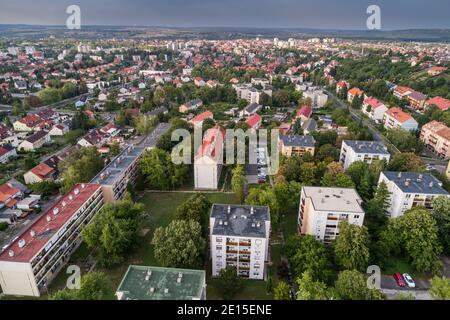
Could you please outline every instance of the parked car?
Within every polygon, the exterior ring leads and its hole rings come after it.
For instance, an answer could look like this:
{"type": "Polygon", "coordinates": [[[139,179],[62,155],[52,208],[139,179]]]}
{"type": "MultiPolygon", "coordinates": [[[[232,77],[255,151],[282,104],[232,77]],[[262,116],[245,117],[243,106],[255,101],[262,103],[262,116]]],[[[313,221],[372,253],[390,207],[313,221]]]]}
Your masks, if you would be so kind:
{"type": "Polygon", "coordinates": [[[406,285],[405,281],[402,275],[399,272],[395,272],[393,276],[396,281],[398,286],[403,287],[407,286],[406,285]]]}
{"type": "Polygon", "coordinates": [[[416,287],[415,283],[413,279],[408,273],[404,273],[403,276],[404,280],[409,288],[414,288],[416,287]]]}

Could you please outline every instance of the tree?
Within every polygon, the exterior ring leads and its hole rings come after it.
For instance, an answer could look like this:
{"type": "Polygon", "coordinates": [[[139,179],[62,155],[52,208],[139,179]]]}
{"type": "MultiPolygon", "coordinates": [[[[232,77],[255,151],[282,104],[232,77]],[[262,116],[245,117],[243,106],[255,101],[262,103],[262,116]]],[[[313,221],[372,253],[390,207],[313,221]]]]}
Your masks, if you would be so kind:
{"type": "Polygon", "coordinates": [[[443,197],[438,197],[433,200],[433,206],[432,215],[436,222],[438,230],[438,234],[439,240],[442,246],[445,254],[450,254],[450,198],[442,196],[443,197]]]}
{"type": "Polygon", "coordinates": [[[144,216],[144,206],[133,202],[130,195],[126,194],[124,200],[118,202],[105,205],[99,213],[94,218],[91,224],[87,225],[82,231],[83,239],[89,248],[97,248],[98,250],[100,264],[108,267],[122,262],[125,256],[137,243],[142,220],[144,216]]]}
{"type": "Polygon", "coordinates": [[[246,204],[250,205],[261,206],[268,206],[270,209],[272,222],[275,223],[278,221],[278,216],[280,207],[273,189],[271,188],[251,188],[246,200],[246,204]]]}
{"type": "Polygon", "coordinates": [[[168,190],[180,186],[185,181],[188,171],[187,166],[182,164],[178,165],[174,164],[169,153],[160,149],[156,148],[145,152],[139,163],[140,170],[143,175],[146,182],[151,187],[162,190],[168,190]]]}
{"type": "Polygon", "coordinates": [[[353,269],[362,271],[366,269],[369,261],[369,238],[367,228],[363,226],[354,225],[344,221],[339,224],[339,236],[335,242],[334,251],[337,262],[342,268],[349,269],[353,269]]]}
{"type": "Polygon", "coordinates": [[[362,273],[356,270],[346,270],[339,273],[337,281],[335,283],[333,294],[336,298],[343,300],[381,300],[385,299],[383,293],[378,289],[369,289],[367,285],[367,281],[362,273]]]}
{"type": "Polygon", "coordinates": [[[396,129],[391,129],[387,130],[386,135],[390,142],[391,142],[402,152],[410,152],[419,154],[423,148],[423,143],[412,133],[408,131],[398,128],[394,128],[396,129]]]}
{"type": "Polygon", "coordinates": [[[320,281],[315,281],[309,272],[305,272],[297,279],[298,289],[297,296],[297,300],[327,300],[327,287],[325,283],[320,281]]]}
{"type": "Polygon", "coordinates": [[[44,198],[45,198],[53,194],[57,193],[58,190],[60,186],[59,184],[53,181],[49,181],[45,180],[44,181],[37,183],[30,184],[29,187],[34,193],[39,194],[44,198]]]}
{"type": "Polygon", "coordinates": [[[411,172],[423,172],[425,165],[421,158],[416,155],[412,153],[399,153],[394,156],[389,164],[387,169],[390,171],[411,172]]]}
{"type": "Polygon", "coordinates": [[[330,172],[326,172],[321,181],[321,185],[324,187],[328,187],[349,188],[354,188],[355,186],[354,182],[353,181],[349,176],[344,173],[342,173],[334,174],[330,172]]]}
{"type": "Polygon", "coordinates": [[[245,176],[244,167],[240,165],[238,165],[232,172],[231,186],[234,193],[235,193],[240,204],[244,201],[244,194],[245,186],[247,182],[247,180],[245,176]]]}
{"type": "Polygon", "coordinates": [[[119,155],[121,151],[120,144],[116,141],[114,142],[110,145],[110,152],[111,156],[115,157],[115,156],[119,155]]]}
{"type": "Polygon", "coordinates": [[[290,289],[289,285],[285,282],[284,281],[280,281],[277,286],[274,290],[274,299],[277,300],[290,300],[290,289]]]}
{"type": "Polygon", "coordinates": [[[315,157],[318,161],[322,161],[328,158],[332,158],[334,160],[338,160],[340,151],[331,144],[325,144],[321,146],[320,146],[317,151],[315,155],[315,157]]]}
{"type": "Polygon", "coordinates": [[[433,299],[438,300],[450,300],[450,279],[449,279],[445,277],[439,277],[435,276],[431,281],[431,287],[429,291],[429,292],[433,299]]]}
{"type": "Polygon", "coordinates": [[[315,280],[328,281],[329,276],[331,275],[330,262],[328,258],[328,254],[324,245],[312,236],[300,236],[296,235],[289,238],[286,244],[285,251],[294,272],[298,275],[308,272],[311,277],[315,280]]]}
{"type": "Polygon", "coordinates": [[[381,241],[386,247],[391,254],[399,254],[402,252],[406,254],[406,257],[412,260],[412,265],[420,272],[431,272],[435,273],[441,268],[439,257],[442,251],[438,236],[438,227],[430,212],[424,208],[419,207],[408,211],[402,216],[390,220],[387,229],[382,232],[381,237],[381,241]]]}
{"type": "Polygon", "coordinates": [[[207,223],[209,211],[212,205],[208,198],[202,193],[197,193],[192,196],[179,206],[176,211],[176,215],[177,219],[188,221],[191,220],[195,221],[202,225],[202,226],[207,227],[208,223],[207,223]]]}
{"type": "Polygon", "coordinates": [[[141,135],[146,135],[150,133],[152,129],[156,126],[158,122],[158,118],[153,116],[150,116],[140,115],[133,120],[133,125],[137,132],[141,135]]]}
{"type": "Polygon", "coordinates": [[[374,197],[370,200],[368,202],[365,209],[366,214],[365,217],[364,222],[370,234],[378,238],[379,233],[384,229],[388,222],[387,211],[389,207],[389,201],[390,195],[389,191],[385,182],[381,182],[377,188],[374,197]]]}
{"type": "Polygon", "coordinates": [[[303,135],[304,133],[302,126],[302,121],[301,119],[297,119],[294,124],[292,128],[292,134],[297,135],[303,135]]]}
{"type": "Polygon", "coordinates": [[[242,288],[243,284],[241,279],[237,274],[237,269],[234,267],[228,266],[220,271],[217,279],[219,292],[223,299],[228,300],[232,299],[242,288]]]}
{"type": "Polygon", "coordinates": [[[61,95],[58,89],[52,88],[50,87],[39,91],[38,95],[39,97],[42,101],[44,105],[47,105],[55,103],[61,100],[61,95]]]}
{"type": "Polygon", "coordinates": [[[104,167],[104,163],[97,150],[96,147],[88,147],[86,148],[82,148],[76,151],[59,164],[59,168],[63,182],[61,189],[62,193],[67,193],[76,183],[86,183],[96,176],[99,171],[104,167]]]}
{"type": "Polygon", "coordinates": [[[101,272],[90,272],[81,278],[81,282],[80,289],[76,290],[70,290],[68,289],[60,290],[53,294],[49,296],[49,300],[103,300],[108,298],[111,294],[111,288],[109,284],[107,276],[101,272]]]}
{"type": "Polygon", "coordinates": [[[303,162],[301,158],[299,157],[294,156],[294,157],[287,158],[281,157],[280,162],[282,164],[280,170],[280,174],[285,177],[287,181],[295,181],[300,182],[300,171],[299,169],[303,162]]]}
{"type": "Polygon", "coordinates": [[[300,169],[300,177],[299,175],[300,182],[306,185],[314,185],[316,177],[317,168],[315,164],[312,162],[309,162],[301,164],[300,169]]]}
{"type": "Polygon", "coordinates": [[[266,283],[266,291],[268,294],[272,293],[273,289],[273,280],[271,275],[269,275],[267,280],[266,283]]]}
{"type": "Polygon", "coordinates": [[[273,187],[273,191],[277,200],[281,213],[297,213],[298,209],[300,193],[302,186],[300,183],[294,181],[288,182],[282,181],[280,182],[276,182],[273,187]]]}
{"type": "Polygon", "coordinates": [[[206,243],[202,236],[202,232],[201,225],[195,221],[174,220],[166,227],[160,227],[155,230],[154,236],[152,242],[154,246],[155,258],[164,266],[178,268],[193,268],[200,267],[206,243]]]}

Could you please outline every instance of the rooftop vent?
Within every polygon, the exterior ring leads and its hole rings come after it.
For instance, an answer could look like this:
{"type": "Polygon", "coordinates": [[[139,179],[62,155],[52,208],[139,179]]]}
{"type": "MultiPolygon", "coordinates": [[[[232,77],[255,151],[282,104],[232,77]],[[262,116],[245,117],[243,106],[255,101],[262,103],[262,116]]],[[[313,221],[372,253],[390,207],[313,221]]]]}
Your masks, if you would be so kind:
{"type": "Polygon", "coordinates": [[[231,206],[228,206],[227,211],[229,215],[231,212],[231,206]]]}
{"type": "Polygon", "coordinates": [[[225,221],[224,224],[226,226],[228,226],[228,221],[225,221]]]}
{"type": "Polygon", "coordinates": [[[8,255],[9,253],[9,257],[13,257],[14,255],[14,251],[13,250],[9,250],[8,255]]]}
{"type": "Polygon", "coordinates": [[[53,214],[56,215],[59,213],[59,210],[56,206],[53,210],[53,214]]]}
{"type": "Polygon", "coordinates": [[[33,237],[35,237],[36,234],[34,230],[31,230],[30,232],[30,236],[33,237]]]}
{"type": "Polygon", "coordinates": [[[253,215],[254,213],[254,207],[251,207],[250,214],[253,215]]]}
{"type": "Polygon", "coordinates": [[[46,219],[49,223],[51,220],[51,216],[49,215],[47,215],[46,219]]]}
{"type": "Polygon", "coordinates": [[[257,228],[260,228],[261,227],[261,223],[259,222],[256,224],[257,228]]]}
{"type": "Polygon", "coordinates": [[[165,288],[164,291],[165,294],[168,294],[169,293],[169,289],[167,288],[165,288]]]}
{"type": "Polygon", "coordinates": [[[401,178],[402,176],[402,172],[399,172],[398,174],[398,178],[401,178]]]}
{"type": "Polygon", "coordinates": [[[432,182],[431,183],[430,181],[429,186],[431,189],[434,185],[434,183],[432,182]]]}
{"type": "Polygon", "coordinates": [[[22,248],[25,246],[26,242],[24,239],[20,239],[18,243],[19,247],[22,248]]]}
{"type": "Polygon", "coordinates": [[[150,293],[154,293],[155,292],[155,288],[153,287],[150,288],[150,293]]]}
{"type": "Polygon", "coordinates": [[[71,195],[69,195],[69,199],[70,201],[73,200],[73,196],[71,195]]]}
{"type": "Polygon", "coordinates": [[[63,208],[64,207],[66,206],[66,202],[64,200],[62,203],[63,208]]]}
{"type": "Polygon", "coordinates": [[[254,223],[252,223],[252,227],[255,228],[256,226],[256,224],[254,223]]]}
{"type": "Polygon", "coordinates": [[[77,187],[74,191],[74,194],[77,195],[81,192],[80,191],[77,187]]]}
{"type": "Polygon", "coordinates": [[[223,221],[221,220],[219,220],[219,225],[223,225],[223,221]]]}
{"type": "Polygon", "coordinates": [[[85,183],[81,184],[81,188],[83,189],[87,186],[84,184],[85,183]]]}

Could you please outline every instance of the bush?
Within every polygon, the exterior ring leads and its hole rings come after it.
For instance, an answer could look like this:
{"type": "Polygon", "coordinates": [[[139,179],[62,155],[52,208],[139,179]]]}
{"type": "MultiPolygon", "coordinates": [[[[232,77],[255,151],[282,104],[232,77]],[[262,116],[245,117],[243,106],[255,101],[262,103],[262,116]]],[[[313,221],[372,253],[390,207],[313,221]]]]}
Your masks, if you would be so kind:
{"type": "Polygon", "coordinates": [[[0,231],[5,231],[8,227],[8,223],[4,222],[0,222],[0,231]]]}

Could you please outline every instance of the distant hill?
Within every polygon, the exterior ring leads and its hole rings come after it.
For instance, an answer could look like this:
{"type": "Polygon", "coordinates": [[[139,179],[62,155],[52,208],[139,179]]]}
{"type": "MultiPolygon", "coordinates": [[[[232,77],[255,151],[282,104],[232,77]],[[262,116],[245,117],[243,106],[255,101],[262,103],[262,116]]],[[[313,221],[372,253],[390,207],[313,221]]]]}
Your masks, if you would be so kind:
{"type": "Polygon", "coordinates": [[[83,26],[81,30],[69,30],[62,26],[42,26],[20,25],[4,25],[0,24],[0,36],[8,38],[40,38],[44,36],[66,37],[70,36],[82,38],[125,37],[149,37],[172,38],[180,37],[189,38],[222,39],[248,38],[256,36],[270,38],[277,37],[281,39],[292,37],[297,38],[322,37],[328,37],[354,39],[415,41],[426,42],[450,42],[450,29],[417,29],[376,31],[360,30],[334,30],[299,28],[260,28],[228,27],[198,27],[194,28],[156,27],[108,26],[83,26]]]}

